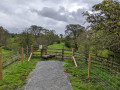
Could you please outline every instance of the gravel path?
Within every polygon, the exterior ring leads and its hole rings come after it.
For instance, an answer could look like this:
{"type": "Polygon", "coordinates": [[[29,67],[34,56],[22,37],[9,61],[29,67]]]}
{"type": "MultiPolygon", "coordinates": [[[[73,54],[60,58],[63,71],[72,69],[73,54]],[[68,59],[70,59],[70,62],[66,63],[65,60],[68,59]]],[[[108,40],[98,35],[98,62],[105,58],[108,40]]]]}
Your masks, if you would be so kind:
{"type": "Polygon", "coordinates": [[[61,67],[65,64],[64,62],[56,61],[40,61],[42,62],[38,62],[36,68],[31,72],[29,76],[31,77],[28,79],[28,83],[25,85],[24,89],[27,90],[73,90],[69,80],[66,73],[65,73],[63,68],[61,67]]]}

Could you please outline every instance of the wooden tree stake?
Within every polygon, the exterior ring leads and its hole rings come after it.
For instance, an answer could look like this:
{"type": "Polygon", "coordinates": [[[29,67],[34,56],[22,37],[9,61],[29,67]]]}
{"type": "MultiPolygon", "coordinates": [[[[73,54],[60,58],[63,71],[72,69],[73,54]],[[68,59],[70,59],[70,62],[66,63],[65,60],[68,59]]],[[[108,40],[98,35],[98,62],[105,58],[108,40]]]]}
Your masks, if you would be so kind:
{"type": "Polygon", "coordinates": [[[31,58],[33,53],[31,53],[28,59],[28,63],[29,62],[31,58]]]}
{"type": "Polygon", "coordinates": [[[74,48],[72,48],[72,61],[75,61],[73,60],[74,52],[74,48]]]}
{"type": "Polygon", "coordinates": [[[0,80],[2,80],[2,54],[0,54],[0,80]]]}
{"type": "Polygon", "coordinates": [[[78,66],[74,57],[73,55],[72,58],[76,67],[78,66]]]}
{"type": "Polygon", "coordinates": [[[88,68],[88,77],[90,77],[91,69],[91,55],[89,53],[89,57],[88,68]]]}

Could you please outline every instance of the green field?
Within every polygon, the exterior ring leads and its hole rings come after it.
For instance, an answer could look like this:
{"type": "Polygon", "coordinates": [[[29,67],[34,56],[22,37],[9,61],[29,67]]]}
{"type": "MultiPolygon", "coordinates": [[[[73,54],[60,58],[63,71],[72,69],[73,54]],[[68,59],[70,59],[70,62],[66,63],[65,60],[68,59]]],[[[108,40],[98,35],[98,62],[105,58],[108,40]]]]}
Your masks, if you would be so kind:
{"type": "Polygon", "coordinates": [[[72,53],[72,49],[73,48],[70,48],[66,47],[64,43],[61,42],[60,44],[55,43],[52,45],[48,46],[47,53],[48,51],[48,54],[56,54],[54,55],[58,54],[56,55],[62,55],[62,49],[67,49],[63,51],[65,56],[67,52],[68,53],[67,56],[71,56],[72,53]],[[71,51],[66,51],[66,50],[70,50],[71,50],[71,51]],[[53,53],[53,52],[54,52],[55,53],[53,53]]]}
{"type": "Polygon", "coordinates": [[[48,49],[64,49],[62,48],[67,49],[71,49],[67,47],[66,47],[64,43],[61,42],[60,44],[55,43],[52,45],[48,46],[48,49]]]}

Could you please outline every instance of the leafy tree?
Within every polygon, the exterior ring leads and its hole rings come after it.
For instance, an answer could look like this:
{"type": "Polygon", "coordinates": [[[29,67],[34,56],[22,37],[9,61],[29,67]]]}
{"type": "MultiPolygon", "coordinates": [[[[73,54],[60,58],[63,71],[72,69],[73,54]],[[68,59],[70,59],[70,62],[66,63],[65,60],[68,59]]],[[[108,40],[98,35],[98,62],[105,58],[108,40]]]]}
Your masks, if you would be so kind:
{"type": "Polygon", "coordinates": [[[6,30],[2,27],[0,27],[0,46],[6,45],[5,46],[9,43],[9,41],[10,35],[7,30],[6,30]]]}
{"type": "Polygon", "coordinates": [[[26,30],[20,34],[19,35],[17,39],[16,39],[18,42],[20,46],[24,47],[32,45],[36,43],[35,40],[35,36],[32,34],[27,31],[29,30],[26,30]]]}
{"type": "Polygon", "coordinates": [[[82,26],[78,24],[70,24],[66,26],[65,34],[68,36],[70,36],[74,41],[75,49],[79,50],[78,49],[78,47],[77,38],[79,37],[80,33],[81,33],[85,31],[85,27],[82,26]]]}
{"type": "Polygon", "coordinates": [[[50,31],[46,31],[45,34],[45,38],[47,41],[48,45],[53,44],[55,42],[59,42],[59,37],[56,33],[55,35],[55,30],[48,30],[50,31]]]}
{"type": "Polygon", "coordinates": [[[29,29],[28,27],[29,32],[30,32],[36,36],[34,37],[39,37],[43,32],[44,31],[43,27],[35,25],[32,25],[32,27],[31,25],[29,29]]]}
{"type": "Polygon", "coordinates": [[[72,40],[71,39],[68,35],[67,37],[66,35],[65,39],[64,43],[65,41],[65,46],[69,48],[73,45],[71,44],[72,40]]]}
{"type": "Polygon", "coordinates": [[[63,34],[60,34],[60,38],[62,39],[63,38],[63,34]]]}
{"type": "Polygon", "coordinates": [[[102,48],[107,49],[116,53],[120,53],[120,47],[119,49],[120,41],[120,2],[116,0],[104,0],[102,3],[94,5],[93,8],[93,13],[91,14],[87,12],[83,14],[86,16],[87,16],[87,20],[90,24],[90,28],[93,30],[94,30],[93,36],[97,38],[96,43],[97,44],[99,44],[100,42],[101,46],[102,48]],[[98,41],[99,43],[97,43],[98,41]]]}
{"type": "Polygon", "coordinates": [[[44,29],[44,34],[39,35],[41,36],[36,40],[40,42],[37,44],[41,44],[45,47],[54,43],[55,42],[59,42],[59,37],[57,34],[56,35],[54,30],[50,30],[44,29]]]}

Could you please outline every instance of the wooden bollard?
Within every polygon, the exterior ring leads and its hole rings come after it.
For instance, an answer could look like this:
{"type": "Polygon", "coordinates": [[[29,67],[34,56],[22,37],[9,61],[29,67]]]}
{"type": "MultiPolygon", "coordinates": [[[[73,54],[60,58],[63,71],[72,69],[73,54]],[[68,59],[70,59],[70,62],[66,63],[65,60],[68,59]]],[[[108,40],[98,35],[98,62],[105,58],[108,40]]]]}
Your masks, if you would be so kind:
{"type": "Polygon", "coordinates": [[[21,64],[23,64],[23,47],[21,50],[21,64]]]}
{"type": "Polygon", "coordinates": [[[90,77],[91,71],[91,55],[89,53],[89,57],[88,68],[88,77],[90,77]]]}
{"type": "Polygon", "coordinates": [[[2,80],[2,54],[0,54],[0,80],[2,80]]]}

